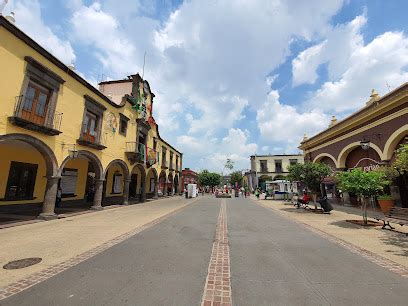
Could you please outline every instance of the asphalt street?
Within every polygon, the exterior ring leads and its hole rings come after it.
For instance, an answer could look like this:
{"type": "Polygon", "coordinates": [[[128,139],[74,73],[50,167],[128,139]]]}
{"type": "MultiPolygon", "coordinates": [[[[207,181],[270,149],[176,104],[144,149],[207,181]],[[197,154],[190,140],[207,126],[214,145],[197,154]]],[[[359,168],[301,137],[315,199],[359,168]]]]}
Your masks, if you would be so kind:
{"type": "MultiPolygon", "coordinates": [[[[233,305],[366,305],[373,304],[408,305],[408,280],[381,267],[315,234],[272,211],[255,204],[250,199],[227,199],[228,236],[229,240],[233,305]]],[[[205,284],[221,200],[210,197],[205,197],[156,225],[53,277],[22,292],[0,302],[1,305],[200,305],[205,284]]]]}

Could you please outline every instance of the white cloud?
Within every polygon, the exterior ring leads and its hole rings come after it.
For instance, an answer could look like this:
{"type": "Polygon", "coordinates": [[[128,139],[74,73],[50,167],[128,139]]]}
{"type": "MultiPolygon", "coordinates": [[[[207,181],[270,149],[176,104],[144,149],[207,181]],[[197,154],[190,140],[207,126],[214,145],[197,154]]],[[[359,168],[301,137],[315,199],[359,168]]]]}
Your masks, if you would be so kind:
{"type": "Polygon", "coordinates": [[[261,148],[263,152],[267,152],[269,150],[269,146],[262,146],[262,148],[261,148]]]}
{"type": "Polygon", "coordinates": [[[292,62],[293,86],[304,84],[313,84],[317,79],[317,69],[321,64],[328,63],[328,73],[330,78],[334,79],[340,76],[345,70],[355,49],[363,45],[363,38],[360,32],[362,27],[366,24],[367,20],[364,14],[357,17],[350,22],[345,24],[340,24],[333,28],[329,28],[323,37],[327,38],[322,42],[307,49],[301,52],[292,62]]]}
{"type": "Polygon", "coordinates": [[[325,111],[332,110],[339,112],[354,110],[365,105],[365,102],[369,100],[370,90],[373,88],[383,94],[388,93],[387,83],[395,88],[408,80],[408,38],[401,32],[387,32],[378,36],[372,41],[366,45],[356,48],[351,55],[349,63],[339,80],[325,82],[313,95],[310,100],[310,104],[325,111]]]}
{"type": "Polygon", "coordinates": [[[298,151],[297,147],[302,139],[304,133],[311,135],[329,126],[329,117],[317,109],[307,112],[299,112],[293,106],[281,104],[279,100],[279,95],[278,91],[271,91],[268,96],[267,100],[257,112],[258,127],[260,131],[262,139],[267,142],[281,145],[282,143],[286,144],[285,153],[295,153],[298,151]]]}
{"type": "Polygon", "coordinates": [[[69,64],[75,62],[75,54],[70,42],[62,39],[55,34],[50,27],[46,26],[42,19],[40,2],[37,0],[19,0],[15,1],[10,1],[5,11],[15,11],[16,25],[56,57],[66,64],[69,64]]]}

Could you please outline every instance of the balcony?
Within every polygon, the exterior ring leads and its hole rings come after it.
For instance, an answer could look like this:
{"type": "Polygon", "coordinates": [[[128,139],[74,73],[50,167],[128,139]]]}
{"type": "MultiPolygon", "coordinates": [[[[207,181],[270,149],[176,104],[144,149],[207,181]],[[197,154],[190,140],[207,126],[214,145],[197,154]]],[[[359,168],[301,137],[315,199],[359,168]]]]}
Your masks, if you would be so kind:
{"type": "Polygon", "coordinates": [[[126,142],[126,145],[125,154],[131,164],[138,163],[145,163],[146,157],[146,148],[144,144],[135,142],[126,142]]]}
{"type": "Polygon", "coordinates": [[[164,169],[168,169],[169,167],[169,162],[165,160],[162,160],[162,165],[160,166],[164,169]]]}
{"type": "Polygon", "coordinates": [[[260,172],[263,173],[267,173],[268,172],[268,168],[266,167],[260,167],[260,172]]]}
{"type": "Polygon", "coordinates": [[[27,129],[45,134],[51,136],[59,135],[61,133],[60,128],[63,114],[58,112],[53,108],[43,105],[39,104],[33,105],[33,103],[25,103],[24,97],[23,95],[15,97],[15,100],[13,116],[8,117],[9,122],[17,126],[27,129]]]}
{"type": "Polygon", "coordinates": [[[174,170],[174,165],[172,161],[170,161],[169,168],[170,171],[174,171],[175,169],[174,170]]]}

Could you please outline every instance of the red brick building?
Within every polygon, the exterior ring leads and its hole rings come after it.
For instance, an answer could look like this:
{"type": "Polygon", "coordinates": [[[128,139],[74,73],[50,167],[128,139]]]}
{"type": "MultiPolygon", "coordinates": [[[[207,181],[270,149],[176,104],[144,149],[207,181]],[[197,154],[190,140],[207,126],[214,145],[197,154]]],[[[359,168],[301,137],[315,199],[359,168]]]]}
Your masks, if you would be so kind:
{"type": "Polygon", "coordinates": [[[187,184],[198,184],[198,180],[197,173],[192,170],[188,169],[190,168],[186,168],[182,170],[182,186],[185,187],[186,187],[187,184]]]}

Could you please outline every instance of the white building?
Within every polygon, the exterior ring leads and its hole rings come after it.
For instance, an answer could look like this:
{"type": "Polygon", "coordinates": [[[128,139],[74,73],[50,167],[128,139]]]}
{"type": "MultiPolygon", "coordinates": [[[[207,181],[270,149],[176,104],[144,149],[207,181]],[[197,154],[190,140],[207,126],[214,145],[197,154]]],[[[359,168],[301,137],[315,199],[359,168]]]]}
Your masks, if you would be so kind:
{"type": "Polygon", "coordinates": [[[254,155],[250,157],[251,165],[251,169],[250,173],[251,179],[251,183],[248,185],[262,187],[263,182],[275,180],[279,179],[283,179],[287,176],[288,172],[288,166],[293,164],[300,163],[304,163],[304,159],[303,155],[299,154],[295,154],[289,155],[284,154],[282,155],[254,155]]]}

